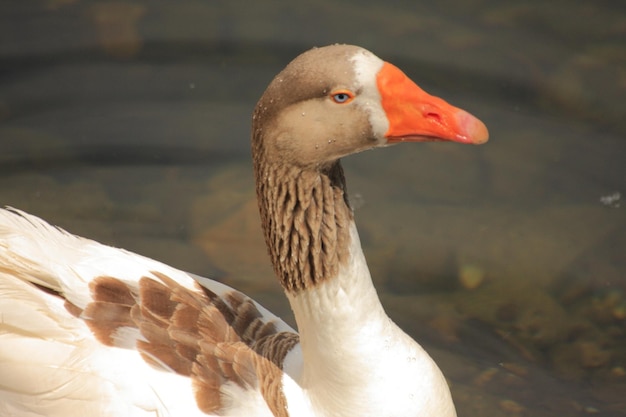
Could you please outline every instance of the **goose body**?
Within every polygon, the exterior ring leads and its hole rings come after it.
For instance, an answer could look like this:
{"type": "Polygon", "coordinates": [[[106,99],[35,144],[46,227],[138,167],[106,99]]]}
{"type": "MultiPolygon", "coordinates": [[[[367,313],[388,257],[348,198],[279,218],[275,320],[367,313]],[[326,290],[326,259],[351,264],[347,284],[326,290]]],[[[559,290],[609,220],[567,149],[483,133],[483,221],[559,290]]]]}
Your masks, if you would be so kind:
{"type": "Polygon", "coordinates": [[[445,378],[427,353],[387,317],[374,289],[347,198],[345,182],[339,159],[352,153],[403,141],[444,140],[478,144],[488,140],[487,128],[473,116],[423,92],[397,68],[361,48],[344,44],[313,49],[297,57],[272,81],[258,103],[253,116],[252,151],[261,219],[271,261],[293,310],[299,333],[242,293],[217,282],[186,273],[153,260],[68,233],[17,209],[0,209],[0,416],[131,416],[418,417],[453,417],[456,413],[445,378]]]}

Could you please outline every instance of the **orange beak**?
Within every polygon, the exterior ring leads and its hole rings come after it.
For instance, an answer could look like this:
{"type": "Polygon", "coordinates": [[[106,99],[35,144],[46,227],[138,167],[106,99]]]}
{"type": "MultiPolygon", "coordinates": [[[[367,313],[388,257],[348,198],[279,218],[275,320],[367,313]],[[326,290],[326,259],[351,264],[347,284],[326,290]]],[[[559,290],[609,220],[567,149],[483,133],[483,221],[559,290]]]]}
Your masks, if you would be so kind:
{"type": "Polygon", "coordinates": [[[439,98],[430,95],[420,88],[399,69],[386,61],[377,75],[377,83],[382,99],[382,105],[389,121],[389,128],[385,135],[389,143],[445,140],[470,144],[481,144],[487,141],[489,136],[488,131],[484,123],[467,112],[451,105],[439,98]]]}

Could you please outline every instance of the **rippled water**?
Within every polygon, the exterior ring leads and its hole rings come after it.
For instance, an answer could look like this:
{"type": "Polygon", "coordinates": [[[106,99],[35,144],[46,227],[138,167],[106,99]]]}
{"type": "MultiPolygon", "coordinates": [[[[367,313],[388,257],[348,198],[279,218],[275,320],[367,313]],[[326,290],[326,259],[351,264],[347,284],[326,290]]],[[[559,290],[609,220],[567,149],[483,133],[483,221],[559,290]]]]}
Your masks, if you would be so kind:
{"type": "Polygon", "coordinates": [[[285,318],[290,311],[273,277],[259,234],[249,158],[249,120],[253,106],[272,76],[296,55],[312,46],[337,42],[358,43],[399,66],[424,88],[477,115],[490,127],[491,141],[480,148],[445,144],[405,145],[351,157],[345,161],[351,197],[357,207],[357,222],[376,283],[390,315],[421,342],[437,360],[450,380],[459,416],[531,416],[626,415],[626,50],[626,9],[619,1],[574,5],[569,2],[393,2],[321,1],[288,4],[281,2],[94,2],[71,0],[0,3],[0,203],[25,209],[73,232],[144,254],[198,274],[216,277],[252,295],[285,318]]]}

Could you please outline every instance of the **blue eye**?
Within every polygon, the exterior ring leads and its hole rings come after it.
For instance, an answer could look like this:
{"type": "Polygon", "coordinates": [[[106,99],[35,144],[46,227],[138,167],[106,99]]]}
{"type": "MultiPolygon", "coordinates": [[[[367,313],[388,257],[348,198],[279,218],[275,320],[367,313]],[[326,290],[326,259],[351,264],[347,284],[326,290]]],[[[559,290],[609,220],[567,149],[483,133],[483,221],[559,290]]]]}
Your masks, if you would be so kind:
{"type": "Polygon", "coordinates": [[[331,93],[331,97],[334,102],[340,104],[344,104],[350,102],[354,97],[354,96],[350,91],[342,90],[343,91],[338,91],[331,93]]]}

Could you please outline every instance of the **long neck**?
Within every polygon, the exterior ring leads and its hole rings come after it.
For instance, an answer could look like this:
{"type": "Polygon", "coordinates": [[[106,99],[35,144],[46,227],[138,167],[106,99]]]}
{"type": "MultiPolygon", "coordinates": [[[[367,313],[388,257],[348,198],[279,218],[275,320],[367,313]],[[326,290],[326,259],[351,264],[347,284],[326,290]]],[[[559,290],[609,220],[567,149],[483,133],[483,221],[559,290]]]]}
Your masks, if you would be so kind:
{"type": "Polygon", "coordinates": [[[341,265],[335,276],[305,291],[287,294],[298,325],[303,359],[302,375],[299,382],[309,393],[312,400],[336,405],[333,415],[367,415],[359,412],[358,405],[366,403],[362,397],[364,389],[376,376],[376,368],[384,354],[385,344],[393,343],[399,330],[386,316],[371,279],[360,245],[355,225],[351,221],[350,230],[349,260],[341,265]],[[347,414],[338,411],[345,406],[347,414]]]}
{"type": "Polygon", "coordinates": [[[257,194],[265,238],[276,274],[287,292],[298,292],[316,285],[337,275],[338,267],[348,259],[349,227],[352,221],[352,212],[346,199],[344,174],[339,161],[324,169],[304,169],[286,164],[257,164],[257,194]]]}
{"type": "MultiPolygon", "coordinates": [[[[412,416],[438,415],[442,417],[454,417],[455,412],[445,380],[436,365],[423,349],[391,321],[384,311],[372,282],[362,250],[351,210],[345,196],[346,187],[342,170],[338,162],[324,170],[314,169],[308,170],[288,165],[266,164],[263,158],[256,158],[255,165],[258,198],[265,236],[273,264],[294,312],[300,335],[300,351],[294,350],[294,360],[301,365],[291,374],[320,415],[331,415],[335,417],[403,415],[412,416]],[[297,359],[300,352],[302,361],[297,359]]],[[[303,414],[294,409],[294,416],[303,414]]]]}
{"type": "MultiPolygon", "coordinates": [[[[363,254],[351,211],[345,196],[345,183],[341,167],[338,162],[326,170],[304,170],[282,166],[266,167],[257,164],[257,189],[265,236],[274,267],[292,306],[298,326],[303,357],[303,368],[299,380],[300,384],[321,401],[347,405],[361,402],[362,387],[372,376],[372,368],[388,344],[404,335],[386,316],[375,289],[363,254]],[[350,387],[355,387],[353,401],[348,401],[350,387]]],[[[348,412],[355,412],[353,405],[348,412]]]]}

